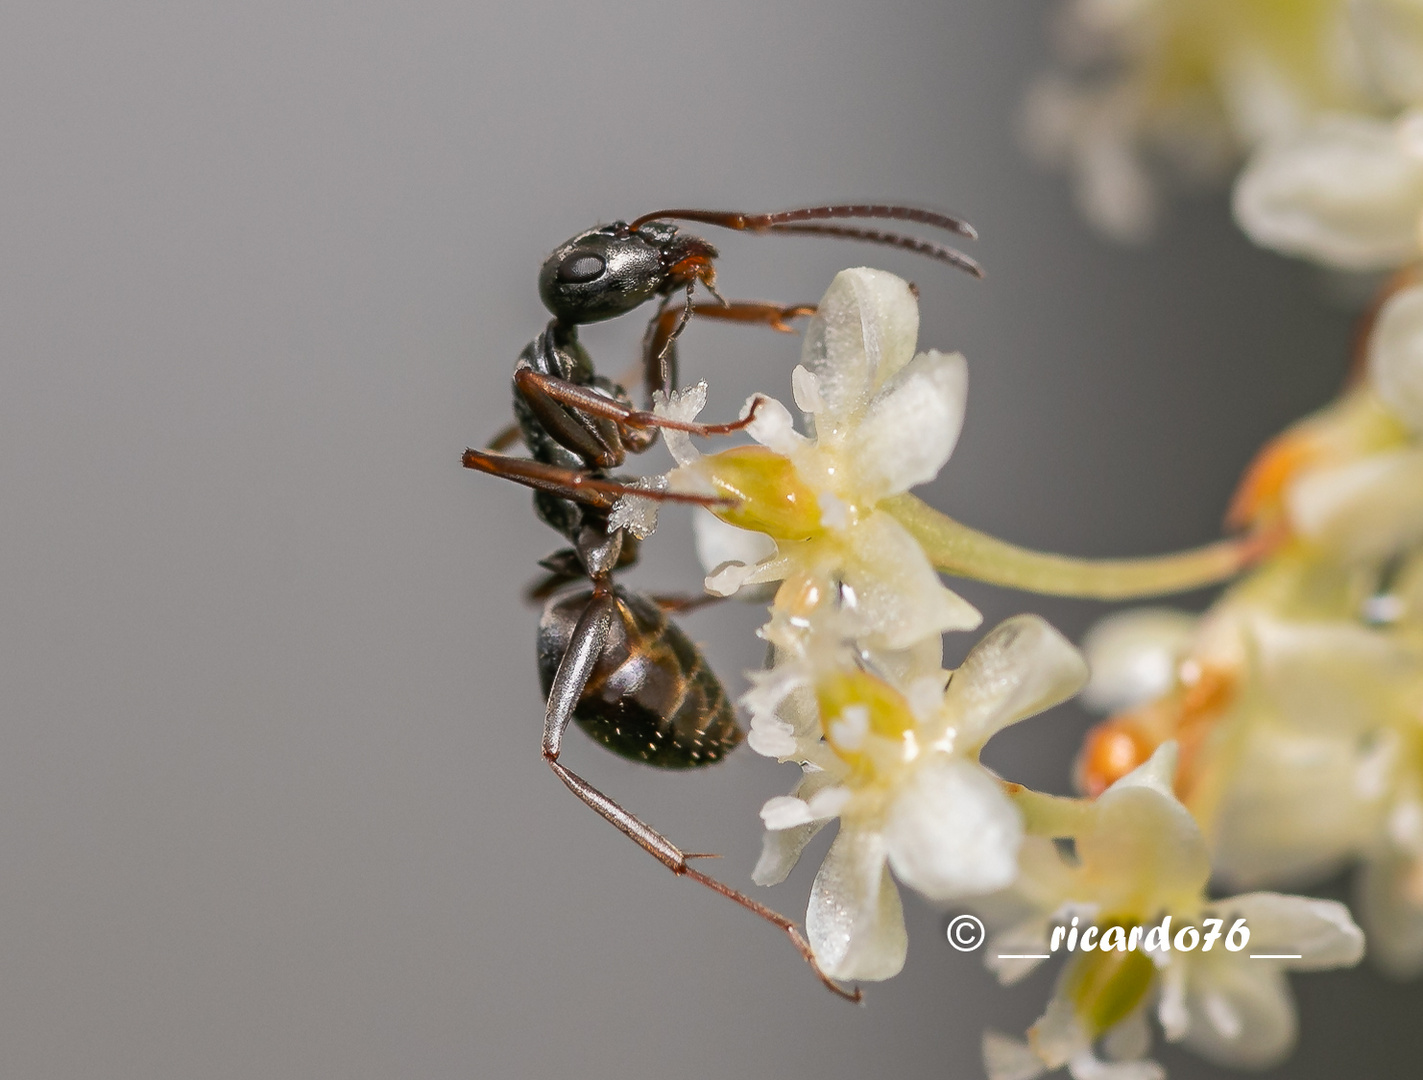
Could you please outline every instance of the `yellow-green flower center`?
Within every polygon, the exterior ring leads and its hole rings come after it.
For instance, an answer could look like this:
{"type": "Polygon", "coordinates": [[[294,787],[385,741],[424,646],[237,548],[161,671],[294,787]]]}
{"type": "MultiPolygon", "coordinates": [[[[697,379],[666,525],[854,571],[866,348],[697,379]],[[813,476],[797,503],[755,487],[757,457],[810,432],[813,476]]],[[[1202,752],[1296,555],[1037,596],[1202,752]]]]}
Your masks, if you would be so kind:
{"type": "Polygon", "coordinates": [[[815,693],[825,740],[835,754],[852,767],[852,780],[864,784],[884,779],[918,756],[917,721],[907,699],[885,681],[865,671],[853,669],[830,673],[816,682],[815,693]]]}
{"type": "Polygon", "coordinates": [[[790,460],[762,446],[743,446],[729,449],[699,460],[695,467],[709,482],[717,495],[735,501],[735,505],[713,511],[725,522],[741,528],[764,533],[779,541],[804,541],[822,532],[822,511],[814,491],[805,483],[790,460]]]}
{"type": "MultiPolygon", "coordinates": [[[[1080,1021],[1091,1039],[1095,1040],[1129,1016],[1143,1002],[1157,970],[1149,955],[1141,950],[1120,951],[1115,948],[1104,951],[1100,949],[1074,954],[1066,976],[1066,990],[1080,1021]]],[[[1102,926],[1120,926],[1128,930],[1135,921],[1108,917],[1100,921],[1102,926]]]]}

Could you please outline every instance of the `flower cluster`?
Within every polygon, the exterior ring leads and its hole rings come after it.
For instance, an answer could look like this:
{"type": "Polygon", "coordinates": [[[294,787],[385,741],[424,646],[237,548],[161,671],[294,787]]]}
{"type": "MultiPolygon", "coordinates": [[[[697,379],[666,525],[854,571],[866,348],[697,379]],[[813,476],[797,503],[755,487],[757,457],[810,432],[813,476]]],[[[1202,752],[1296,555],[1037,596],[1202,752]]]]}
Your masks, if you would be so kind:
{"type": "Polygon", "coordinates": [[[1052,926],[1078,922],[1115,927],[1098,942],[1089,937],[1061,971],[1049,1008],[1030,1031],[1026,1045],[989,1032],[983,1044],[990,1080],[1024,1080],[1065,1065],[1076,1080],[1110,1075],[1115,1080],[1150,1080],[1164,1075],[1157,1064],[1143,1059],[1151,1044],[1147,1013],[1153,1010],[1168,1041],[1181,1042],[1218,1063],[1259,1069],[1280,1061],[1292,1047],[1298,1026],[1283,970],[1316,970],[1358,963],[1364,938],[1341,903],[1263,892],[1209,900],[1205,890],[1211,871],[1206,842],[1194,817],[1172,794],[1177,748],[1168,741],[1145,763],[1117,781],[1093,801],[1025,799],[1032,833],[1023,846],[1020,876],[1008,892],[984,906],[1004,927],[989,944],[989,962],[1005,984],[1025,977],[1049,950],[1052,926]],[[1223,926],[1245,927],[1245,943],[1216,948],[1223,926]],[[1098,1042],[1117,1063],[1109,1068],[1095,1055],[1098,1042]]]}
{"type": "MultiPolygon", "coordinates": [[[[770,799],[761,812],[768,832],[754,879],[765,886],[783,881],[813,835],[835,818],[840,830],[811,889],[806,933],[822,969],[837,979],[877,980],[892,977],[903,967],[907,944],[896,880],[934,901],[947,902],[999,891],[1015,880],[1022,819],[997,778],[978,762],[979,750],[996,731],[1074,695],[1088,675],[1079,653],[1040,618],[1022,615],[991,631],[955,672],[942,668],[942,634],[979,626],[980,613],[943,584],[922,545],[896,515],[893,499],[936,476],[953,451],[963,418],[968,374],[963,356],[916,351],[919,306],[907,282],[888,273],[862,268],[839,273],[818,306],[792,386],[807,434],[799,433],[786,407],[762,396],[747,431],[758,443],[702,456],[684,435],[668,432],[668,446],[679,466],[666,478],[670,489],[721,496],[728,504],[696,525],[710,592],[725,595],[778,583],[764,635],[775,655],[741,702],[751,715],[750,745],[759,753],[801,766],[803,775],[793,794],[770,799]]],[[[663,415],[691,420],[704,404],[705,392],[696,388],[658,403],[663,415]]]]}
{"type": "Polygon", "coordinates": [[[1180,740],[1184,761],[1176,789],[1211,835],[1216,867],[1226,879],[1244,886],[1308,883],[1352,861],[1360,863],[1359,906],[1375,961],[1399,977],[1423,972],[1423,438],[1423,287],[1400,288],[1381,306],[1368,341],[1366,378],[1331,407],[1301,422],[1269,445],[1247,475],[1234,511],[1243,520],[1286,531],[1286,543],[1199,619],[1156,611],[1120,615],[1099,627],[1085,644],[1095,672],[1089,697],[1103,707],[1123,710],[1092,734],[1078,769],[1085,790],[1099,791],[1165,739],[1180,740]]]}
{"type": "Polygon", "coordinates": [[[1061,9],[1057,37],[1065,71],[1043,78],[1029,95],[1025,128],[1030,147],[1042,158],[1073,173],[1081,211],[1099,228],[1118,239],[1140,239],[1149,231],[1157,212],[1158,176],[1167,171],[1188,179],[1218,177],[1250,150],[1293,137],[1332,113],[1382,118],[1423,99],[1423,9],[1413,0],[1071,0],[1061,9]]]}
{"type": "MultiPolygon", "coordinates": [[[[675,468],[643,485],[698,497],[697,542],[711,594],[769,601],[770,662],[743,697],[753,750],[801,770],[796,788],[763,804],[764,849],[752,877],[763,886],[784,882],[813,837],[833,821],[839,829],[810,890],[805,933],[820,969],[837,980],[885,980],[902,970],[908,948],[900,890],[977,913],[995,929],[987,962],[1004,983],[1017,981],[1071,939],[1050,1003],[1024,1041],[989,1032],[982,1047],[990,1080],[1025,1080],[1064,1066],[1076,1080],[1155,1080],[1150,1017],[1166,1036],[1221,1064],[1259,1069],[1280,1061],[1295,1043],[1297,1023],[1285,972],[1356,964],[1365,939],[1344,904],[1275,892],[1212,895],[1211,881],[1239,891],[1302,886],[1350,862],[1361,866],[1359,907],[1374,959],[1399,976],[1423,972],[1423,278],[1423,4],[1418,0],[1067,0],[1058,30],[1070,72],[1041,82],[1026,110],[1031,143],[1074,174],[1086,215],[1118,238],[1143,236],[1156,213],[1154,159],[1205,177],[1247,162],[1235,188],[1235,217],[1256,242],[1340,270],[1394,272],[1367,322],[1357,376],[1341,399],[1273,440],[1247,471],[1228,518],[1239,538],[1157,559],[1087,561],[1023,550],[960,524],[912,495],[949,461],[964,421],[968,365],[961,355],[917,350],[918,301],[906,281],[865,267],[840,273],[819,304],[790,384],[799,415],[763,394],[746,404],[746,444],[702,454],[684,431],[706,403],[704,385],[657,398],[675,468]],[[942,573],[1040,593],[1123,600],[1213,584],[1248,570],[1201,616],[1155,608],[1112,616],[1077,650],[1038,616],[1019,615],[988,631],[955,670],[943,667],[943,634],[976,630],[981,615],[939,578],[942,573]],[[1082,799],[1037,793],[996,775],[979,758],[993,734],[1083,690],[1088,704],[1114,714],[1090,734],[1076,766],[1082,799]]],[[[630,493],[612,511],[612,521],[641,535],[653,527],[657,502],[630,493]]]]}
{"type": "MultiPolygon", "coordinates": [[[[979,613],[938,579],[940,570],[1046,592],[1110,596],[1150,594],[1192,587],[1234,573],[1257,545],[1233,543],[1162,558],[1094,563],[1025,551],[966,528],[917,501],[908,491],[936,476],[953,451],[963,420],[968,379],[963,356],[917,351],[918,307],[909,285],[893,275],[863,268],[841,272],[820,302],[791,382],[802,426],[785,407],[761,394],[747,403],[749,444],[704,455],[676,428],[664,433],[677,467],[653,485],[718,499],[713,512],[698,511],[697,538],[710,592],[772,600],[763,635],[772,658],[743,697],[754,751],[801,768],[795,789],[764,804],[765,844],[752,878],[764,886],[783,882],[814,835],[834,820],[839,829],[812,886],[806,917],[807,939],[823,972],[842,980],[882,980],[900,972],[908,950],[899,886],[937,904],[975,907],[1001,928],[998,947],[1039,948],[1051,921],[1069,911],[1137,927],[1164,915],[1184,924],[1223,906],[1254,922],[1260,942],[1300,951],[1292,967],[1317,968],[1357,962],[1363,939],[1341,905],[1267,893],[1212,902],[1205,891],[1211,864],[1202,827],[1171,791],[1177,756],[1174,730],[1152,742],[1150,762],[1117,778],[1095,802],[1045,796],[1004,780],[980,763],[981,749],[997,731],[1066,700],[1089,681],[1084,656],[1038,616],[1018,615],[986,633],[956,670],[944,670],[942,634],[977,628],[979,613]]],[[[1024,1044],[990,1034],[984,1049],[992,1078],[1027,1077],[1066,1064],[1078,1078],[1100,1074],[1098,1043],[1141,1077],[1154,1076],[1143,1019],[1152,1002],[1166,1034],[1218,1059],[1260,1065],[1277,1059],[1294,1043],[1293,1009],[1278,961],[1223,954],[1175,957],[1168,951],[1121,956],[1102,951],[1070,960],[1049,1010],[1024,1044]]],[[[1123,646],[1103,658],[1092,687],[1098,696],[1131,684],[1145,697],[1179,669],[1174,656],[1153,677],[1133,652],[1139,636],[1127,631],[1123,646]]],[[[1377,400],[1358,422],[1357,444],[1372,449],[1403,431],[1377,400]]],[[[658,399],[657,413],[682,423],[695,420],[707,397],[700,386],[658,399]]],[[[613,514],[647,529],[654,502],[629,495],[613,514]]],[[[1167,617],[1177,652],[1189,647],[1197,628],[1167,617]]],[[[1010,982],[1033,966],[1012,960],[993,965],[1010,982]]],[[[1251,504],[1256,517],[1277,512],[1274,489],[1251,504]]]]}

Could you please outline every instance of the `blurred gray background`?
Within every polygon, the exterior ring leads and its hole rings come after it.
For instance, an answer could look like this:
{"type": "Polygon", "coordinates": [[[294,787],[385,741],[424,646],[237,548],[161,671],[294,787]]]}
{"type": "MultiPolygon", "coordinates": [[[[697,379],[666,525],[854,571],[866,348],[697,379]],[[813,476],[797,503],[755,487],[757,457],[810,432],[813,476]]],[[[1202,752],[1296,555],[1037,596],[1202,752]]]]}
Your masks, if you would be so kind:
{"type": "MultiPolygon", "coordinates": [[[[679,0],[176,4],[11,0],[0,17],[0,1004],[0,1076],[22,1078],[977,1077],[980,1027],[1021,1031],[1046,1001],[1046,976],[1007,993],[942,940],[943,916],[911,900],[909,967],[855,1009],[824,993],[777,934],[723,901],[671,876],[569,796],[539,760],[534,622],[519,590],[557,538],[533,518],[525,491],[460,469],[458,455],[506,422],[512,360],[545,321],[533,283],[544,253],[582,227],[670,204],[765,209],[843,198],[908,199],[958,210],[981,228],[985,283],[899,253],[822,241],[716,236],[727,295],[813,302],[839,267],[871,262],[913,278],[924,292],[923,343],[968,354],[973,382],[964,441],[929,498],[965,521],[1020,542],[1081,554],[1145,554],[1212,539],[1235,476],[1263,436],[1328,398],[1340,380],[1350,327],[1307,270],[1248,248],[1217,197],[1178,205],[1154,247],[1128,252],[1099,243],[1072,213],[1064,182],[1028,165],[1012,134],[1021,92],[1046,61],[1042,6],[989,0],[690,4],[679,0]]],[[[720,851],[725,879],[748,888],[763,800],[790,787],[795,772],[745,752],[703,775],[664,775],[616,759],[574,734],[568,760],[688,849],[720,851]]],[[[1378,1075],[1417,1055],[1420,994],[1361,971],[1296,980],[1305,1031],[1291,1077],[1378,1075]]],[[[726,416],[755,388],[786,396],[799,341],[746,328],[695,325],[683,339],[684,375],[712,381],[711,415],[726,416]]],[[[1067,706],[1001,738],[992,760],[1011,777],[1062,791],[1086,716],[1067,706]]],[[[756,609],[731,605],[686,619],[734,690],[759,658],[756,609]]],[[[699,581],[685,515],[671,513],[634,581],[667,590],[699,581]]],[[[1076,637],[1104,609],[968,588],[991,620],[1031,607],[1076,637]]],[[[585,334],[606,372],[624,370],[642,327],[630,318],[585,334]]],[[[824,838],[787,885],[759,895],[799,917],[824,838]]],[[[1193,1059],[1166,1053],[1175,1077],[1217,1075],[1193,1059]]]]}

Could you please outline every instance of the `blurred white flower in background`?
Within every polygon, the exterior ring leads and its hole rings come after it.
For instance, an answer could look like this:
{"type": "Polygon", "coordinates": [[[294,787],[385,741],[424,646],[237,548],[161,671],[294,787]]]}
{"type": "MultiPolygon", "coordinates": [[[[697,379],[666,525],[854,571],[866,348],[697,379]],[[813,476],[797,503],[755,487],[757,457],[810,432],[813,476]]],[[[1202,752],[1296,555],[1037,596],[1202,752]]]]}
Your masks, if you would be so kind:
{"type": "Polygon", "coordinates": [[[1206,894],[1211,868],[1207,844],[1193,816],[1171,793],[1177,749],[1168,741],[1147,762],[1115,783],[1095,801],[1083,802],[1022,794],[1030,835],[1023,844],[1019,879],[1007,892],[979,906],[1002,929],[988,942],[987,962],[1005,984],[1022,979],[1042,961],[997,956],[1050,953],[1054,927],[1080,924],[1084,935],[1071,952],[1046,1011],[1029,1032],[1027,1045],[990,1032],[983,1041],[989,1080],[1025,1080],[1065,1065],[1076,1080],[1158,1080],[1165,1072],[1144,1057],[1151,1045],[1147,1016],[1153,1011],[1168,1041],[1180,1042],[1218,1064],[1259,1069],[1284,1059],[1296,1041],[1297,1021],[1284,971],[1352,966],[1363,956],[1363,936],[1341,903],[1263,892],[1211,901],[1206,894]],[[1248,941],[1227,936],[1240,918],[1248,930],[1248,941]],[[1085,937],[1088,926],[1098,927],[1103,936],[1085,937]],[[1165,941],[1150,929],[1165,925],[1165,941]],[[1099,1043],[1111,1063],[1097,1057],[1099,1043]]]}
{"type": "Polygon", "coordinates": [[[1234,205],[1236,218],[1243,230],[1260,245],[1343,270],[1367,271],[1393,269],[1417,261],[1423,254],[1423,112],[1411,110],[1394,121],[1344,114],[1325,116],[1302,131],[1265,147],[1252,161],[1236,185],[1234,205]]]}
{"type": "Polygon", "coordinates": [[[1104,709],[1123,710],[1090,734],[1078,765],[1080,787],[1098,793],[1167,739],[1179,740],[1183,757],[1175,789],[1207,833],[1218,873],[1237,887],[1300,885],[1317,881],[1352,862],[1360,865],[1358,912],[1370,936],[1370,957],[1387,972],[1403,978],[1423,972],[1423,439],[1423,287],[1403,286],[1380,307],[1366,346],[1364,380],[1337,402],[1273,440],[1246,475],[1234,512],[1243,523],[1284,530],[1290,538],[1268,561],[1231,589],[1200,619],[1148,611],[1113,616],[1084,643],[1095,673],[1085,697],[1104,709]]]}
{"type": "Polygon", "coordinates": [[[1294,135],[1326,111],[1385,117],[1423,98],[1423,13],[1414,0],[1071,0],[1061,7],[1054,37],[1065,71],[1042,78],[1027,97],[1024,128],[1029,148],[1046,162],[1072,174],[1080,209],[1093,224],[1118,240],[1140,240],[1150,232],[1158,210],[1160,180],[1168,177],[1188,182],[1223,177],[1241,156],[1256,146],[1294,135]]]}

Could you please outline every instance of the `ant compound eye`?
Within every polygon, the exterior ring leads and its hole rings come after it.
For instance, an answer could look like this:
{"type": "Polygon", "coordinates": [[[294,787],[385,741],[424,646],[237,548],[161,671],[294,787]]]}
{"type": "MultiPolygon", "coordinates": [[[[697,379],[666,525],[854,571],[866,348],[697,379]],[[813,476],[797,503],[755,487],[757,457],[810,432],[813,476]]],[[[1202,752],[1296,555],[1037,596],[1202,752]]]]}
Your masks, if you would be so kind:
{"type": "Polygon", "coordinates": [[[602,275],[606,267],[605,260],[597,254],[586,251],[575,251],[567,256],[559,265],[556,276],[558,281],[565,284],[581,284],[590,282],[602,275]]]}

